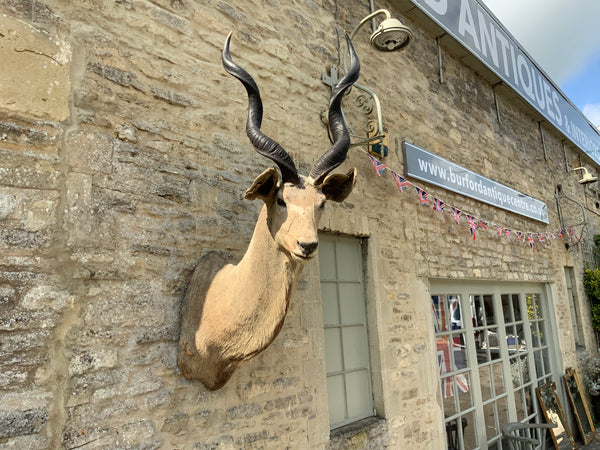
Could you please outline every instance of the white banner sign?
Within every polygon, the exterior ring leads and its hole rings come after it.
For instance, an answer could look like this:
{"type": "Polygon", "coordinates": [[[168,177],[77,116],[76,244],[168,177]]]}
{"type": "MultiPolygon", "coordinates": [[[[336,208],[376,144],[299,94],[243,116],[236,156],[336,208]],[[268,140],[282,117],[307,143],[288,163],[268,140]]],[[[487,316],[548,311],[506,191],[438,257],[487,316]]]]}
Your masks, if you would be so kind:
{"type": "Polygon", "coordinates": [[[600,133],[564,95],[538,67],[528,55],[487,9],[476,0],[410,0],[474,55],[540,113],[555,127],[600,165],[600,133]]]}

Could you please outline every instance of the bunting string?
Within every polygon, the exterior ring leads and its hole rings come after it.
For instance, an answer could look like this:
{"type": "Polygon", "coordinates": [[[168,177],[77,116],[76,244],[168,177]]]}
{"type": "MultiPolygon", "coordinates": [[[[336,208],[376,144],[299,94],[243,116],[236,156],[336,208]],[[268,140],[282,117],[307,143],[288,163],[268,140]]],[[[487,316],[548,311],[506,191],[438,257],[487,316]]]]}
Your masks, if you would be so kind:
{"type": "Polygon", "coordinates": [[[371,155],[365,152],[367,155],[378,177],[381,177],[386,170],[390,172],[400,192],[404,192],[407,187],[411,186],[415,189],[420,205],[424,207],[431,207],[436,213],[451,213],[456,224],[467,223],[472,238],[475,242],[479,230],[487,231],[490,224],[499,238],[504,238],[508,240],[515,239],[517,243],[523,244],[526,243],[534,253],[536,249],[536,241],[540,244],[548,244],[557,239],[567,238],[572,241],[579,241],[576,235],[574,227],[570,225],[560,229],[551,231],[540,231],[536,232],[532,231],[512,230],[502,225],[475,216],[453,206],[449,205],[444,201],[431,195],[420,187],[415,185],[407,180],[395,171],[391,169],[385,164],[381,162],[371,155]]]}

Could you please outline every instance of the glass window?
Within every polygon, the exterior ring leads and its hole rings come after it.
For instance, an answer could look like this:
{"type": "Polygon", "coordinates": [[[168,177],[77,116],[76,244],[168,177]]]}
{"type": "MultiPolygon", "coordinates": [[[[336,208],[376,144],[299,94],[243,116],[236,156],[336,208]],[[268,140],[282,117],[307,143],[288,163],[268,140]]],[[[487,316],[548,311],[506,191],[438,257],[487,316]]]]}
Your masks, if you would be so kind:
{"type": "Polygon", "coordinates": [[[448,448],[459,449],[503,449],[502,429],[507,423],[517,421],[527,422],[539,420],[538,406],[535,400],[535,388],[551,378],[550,345],[548,303],[543,297],[541,286],[531,290],[531,285],[492,285],[444,282],[433,281],[431,298],[436,341],[440,388],[448,448]]]}
{"type": "Polygon", "coordinates": [[[370,362],[364,292],[361,243],[360,239],[326,235],[321,235],[320,240],[319,261],[320,267],[322,306],[325,342],[325,351],[330,427],[333,429],[370,416],[374,415],[370,362]]]}

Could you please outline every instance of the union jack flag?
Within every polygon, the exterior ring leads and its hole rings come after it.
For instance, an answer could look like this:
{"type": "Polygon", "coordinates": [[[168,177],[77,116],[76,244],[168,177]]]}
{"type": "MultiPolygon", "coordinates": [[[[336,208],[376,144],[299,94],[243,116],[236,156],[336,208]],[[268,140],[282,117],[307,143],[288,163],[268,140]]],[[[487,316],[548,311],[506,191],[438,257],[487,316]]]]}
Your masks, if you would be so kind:
{"type": "Polygon", "coordinates": [[[535,248],[534,239],[532,233],[528,233],[527,237],[529,244],[532,249],[533,252],[535,252],[535,248]]]}
{"type": "Polygon", "coordinates": [[[434,210],[439,212],[443,212],[443,210],[446,205],[446,203],[439,199],[435,198],[433,198],[434,205],[433,208],[434,210]]]}
{"type": "MultiPolygon", "coordinates": [[[[461,349],[461,345],[450,341],[448,337],[442,337],[437,339],[437,350],[439,373],[441,377],[445,375],[451,371],[450,355],[450,351],[454,352],[455,359],[458,355],[457,354],[461,349]]],[[[441,386],[443,397],[448,398],[454,396],[455,392],[452,380],[455,377],[451,376],[452,377],[443,377],[441,386]]],[[[464,393],[469,392],[469,386],[467,378],[462,374],[458,374],[456,377],[456,384],[460,392],[464,393]]]]}
{"type": "Polygon", "coordinates": [[[562,238],[563,234],[563,230],[562,228],[558,230],[558,238],[562,238]]]}
{"type": "Polygon", "coordinates": [[[538,233],[537,238],[538,241],[540,242],[544,242],[545,239],[544,234],[540,233],[538,233]]]}
{"type": "Polygon", "coordinates": [[[378,176],[382,176],[381,175],[387,167],[386,165],[382,163],[372,156],[371,155],[367,155],[371,161],[372,165],[378,176]]]}
{"type": "Polygon", "coordinates": [[[566,230],[568,235],[571,236],[574,234],[575,234],[574,227],[572,226],[568,226],[566,230]]]}
{"type": "Polygon", "coordinates": [[[452,207],[452,210],[454,218],[457,224],[460,224],[460,217],[462,213],[462,211],[456,208],[452,207]]]}
{"type": "Polygon", "coordinates": [[[418,195],[419,197],[420,204],[423,206],[424,206],[432,201],[430,199],[428,194],[423,190],[417,187],[415,187],[418,195]]]}
{"type": "Polygon", "coordinates": [[[502,236],[501,235],[504,229],[504,227],[499,225],[494,224],[493,226],[495,227],[498,236],[502,236]]]}
{"type": "Polygon", "coordinates": [[[475,223],[475,217],[472,216],[467,214],[466,216],[470,230],[473,240],[476,240],[476,230],[477,226],[475,223]]]}
{"type": "Polygon", "coordinates": [[[510,238],[511,230],[506,228],[504,229],[504,233],[507,239],[510,238]]]}
{"type": "Polygon", "coordinates": [[[397,185],[401,192],[403,192],[405,188],[411,185],[411,183],[405,180],[403,177],[392,171],[391,171],[397,185]]]}
{"type": "Polygon", "coordinates": [[[523,232],[519,231],[516,231],[518,242],[523,242],[523,232]]]}
{"type": "Polygon", "coordinates": [[[477,224],[477,228],[481,228],[482,229],[487,230],[487,228],[488,222],[484,220],[479,220],[477,224]]]}

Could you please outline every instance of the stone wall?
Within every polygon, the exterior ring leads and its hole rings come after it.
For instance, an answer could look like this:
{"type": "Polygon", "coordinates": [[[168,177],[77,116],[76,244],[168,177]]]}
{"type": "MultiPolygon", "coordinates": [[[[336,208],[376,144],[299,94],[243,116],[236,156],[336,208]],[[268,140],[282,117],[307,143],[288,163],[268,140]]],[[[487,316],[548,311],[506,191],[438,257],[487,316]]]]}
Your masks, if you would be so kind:
{"type": "MultiPolygon", "coordinates": [[[[461,278],[558,283],[557,314],[565,364],[577,364],[561,268],[569,264],[582,271],[580,257],[559,244],[540,246],[536,251],[484,235],[473,243],[467,229],[420,207],[414,198],[398,194],[390,178],[377,178],[362,151],[353,149],[342,169],[359,168],[357,188],[343,205],[329,205],[321,224],[322,230],[368,237],[368,306],[377,412],[381,419],[345,435],[329,437],[318,260],[307,265],[281,334],[266,351],[242,367],[221,391],[211,392],[181,376],[176,364],[180,303],[193,268],[205,250],[222,250],[240,258],[250,238],[260,205],[243,199],[244,191],[270,163],[255,153],[245,136],[246,97],[242,86],[221,69],[220,52],[227,32],[233,29],[232,56],[258,80],[265,107],[263,131],[284,145],[304,174],[329,145],[321,118],[330,94],[320,75],[338,61],[343,29],[350,29],[368,13],[368,1],[254,1],[130,0],[67,2],[56,0],[10,0],[0,3],[0,367],[0,448],[424,448],[441,448],[444,442],[437,388],[437,366],[428,299],[428,278],[461,278]]],[[[553,185],[565,174],[560,136],[545,127],[549,159],[544,159],[537,121],[500,97],[502,123],[497,122],[492,86],[445,51],[445,83],[439,83],[435,39],[408,19],[416,39],[402,54],[376,54],[369,49],[366,35],[354,41],[362,63],[361,82],[377,89],[391,133],[389,167],[402,171],[401,140],[408,140],[483,175],[543,200],[549,205],[551,227],[558,227],[553,185]]],[[[429,189],[466,210],[524,230],[540,224],[435,188],[429,189]]],[[[567,145],[571,167],[589,162],[567,145]]],[[[350,121],[361,119],[348,108],[350,121]]]]}

